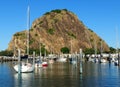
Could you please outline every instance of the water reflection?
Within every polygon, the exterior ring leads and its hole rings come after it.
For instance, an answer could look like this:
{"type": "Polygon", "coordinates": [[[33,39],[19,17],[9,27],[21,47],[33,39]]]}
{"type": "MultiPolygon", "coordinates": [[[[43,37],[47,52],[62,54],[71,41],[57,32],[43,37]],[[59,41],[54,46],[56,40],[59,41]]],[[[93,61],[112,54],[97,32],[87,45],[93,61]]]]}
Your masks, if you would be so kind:
{"type": "Polygon", "coordinates": [[[77,75],[76,77],[76,73],[77,73],[75,69],[73,72],[71,67],[70,67],[71,65],[63,63],[56,63],[53,65],[48,65],[50,66],[44,69],[37,70],[39,69],[37,69],[35,73],[36,73],[36,72],[40,74],[36,74],[35,78],[37,78],[38,76],[38,79],[36,80],[40,82],[37,82],[37,86],[38,85],[40,85],[42,87],[49,87],[47,86],[52,87],[79,87],[79,83],[78,85],[79,81],[79,77],[77,75]],[[39,79],[39,75],[40,77],[39,79]]]}
{"type": "Polygon", "coordinates": [[[88,83],[89,85],[89,87],[119,87],[118,84],[120,84],[119,80],[120,81],[119,71],[118,67],[117,67],[112,64],[111,65],[107,64],[99,64],[91,63],[87,63],[85,64],[84,65],[84,70],[83,79],[84,77],[83,82],[84,86],[82,87],[88,87],[88,83]]]}
{"type": "Polygon", "coordinates": [[[108,64],[103,64],[88,62],[84,63],[83,64],[83,74],[80,74],[79,71],[79,66],[77,67],[74,65],[67,63],[59,63],[49,64],[49,66],[48,67],[40,68],[36,68],[34,72],[32,73],[24,73],[18,74],[15,72],[11,63],[4,63],[0,64],[0,87],[119,87],[120,83],[120,67],[115,66],[111,63],[112,64],[106,63],[108,64]]]}
{"type": "Polygon", "coordinates": [[[8,63],[0,63],[0,87],[14,87],[14,79],[12,74],[14,74],[11,72],[11,68],[10,68],[8,63]]]}
{"type": "Polygon", "coordinates": [[[34,80],[33,76],[34,78],[34,73],[23,73],[19,74],[17,72],[14,76],[15,82],[15,87],[33,87],[34,86],[33,82],[34,80]]]}

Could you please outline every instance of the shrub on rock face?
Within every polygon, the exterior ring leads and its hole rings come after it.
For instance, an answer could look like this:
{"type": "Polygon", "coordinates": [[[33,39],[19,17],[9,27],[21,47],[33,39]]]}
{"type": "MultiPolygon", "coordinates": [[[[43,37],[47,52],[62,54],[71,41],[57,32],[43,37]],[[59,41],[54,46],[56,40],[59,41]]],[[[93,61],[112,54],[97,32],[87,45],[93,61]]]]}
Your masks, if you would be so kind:
{"type": "Polygon", "coordinates": [[[65,53],[69,53],[70,52],[69,48],[65,47],[63,47],[62,49],[61,47],[61,52],[65,54],[65,53]]]}
{"type": "Polygon", "coordinates": [[[86,48],[84,51],[85,54],[94,54],[95,52],[96,51],[92,48],[86,48]]]}
{"type": "Polygon", "coordinates": [[[49,28],[47,32],[52,35],[54,34],[55,29],[51,28],[50,30],[49,28]]]}

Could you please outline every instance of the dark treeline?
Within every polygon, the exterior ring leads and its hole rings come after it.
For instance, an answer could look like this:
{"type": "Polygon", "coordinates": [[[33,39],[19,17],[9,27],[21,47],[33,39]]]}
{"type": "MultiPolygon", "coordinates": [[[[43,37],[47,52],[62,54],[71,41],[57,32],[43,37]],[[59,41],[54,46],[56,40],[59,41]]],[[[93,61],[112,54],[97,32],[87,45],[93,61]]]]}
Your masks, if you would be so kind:
{"type": "MultiPolygon", "coordinates": [[[[3,50],[5,51],[0,51],[0,56],[13,56],[14,55],[13,51],[3,50]]],[[[94,48],[85,48],[87,49],[83,50],[83,53],[86,54],[94,54],[95,52],[94,48]]],[[[29,52],[31,56],[33,53],[34,50],[37,56],[38,55],[40,54],[40,49],[29,49],[29,52]]],[[[66,47],[62,47],[64,48],[61,48],[61,52],[64,54],[65,54],[68,53],[66,54],[70,53],[70,49],[66,47]]],[[[102,52],[105,53],[115,53],[120,51],[120,49],[116,50],[116,49],[112,47],[108,48],[111,49],[107,52],[102,52]]],[[[41,53],[43,57],[45,55],[45,51],[47,56],[50,52],[48,52],[43,46],[41,49],[41,53]]],[[[100,54],[101,53],[100,50],[97,50],[97,54],[100,54]]]]}

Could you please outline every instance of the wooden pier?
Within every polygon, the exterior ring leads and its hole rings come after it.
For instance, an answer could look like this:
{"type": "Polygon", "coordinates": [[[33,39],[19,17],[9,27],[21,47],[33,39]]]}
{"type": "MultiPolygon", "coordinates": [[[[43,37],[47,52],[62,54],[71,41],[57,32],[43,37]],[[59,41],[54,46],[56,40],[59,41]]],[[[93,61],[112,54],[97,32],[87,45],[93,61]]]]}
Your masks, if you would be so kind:
{"type": "Polygon", "coordinates": [[[0,56],[0,62],[6,62],[13,61],[17,61],[18,59],[19,58],[12,57],[0,56]]]}

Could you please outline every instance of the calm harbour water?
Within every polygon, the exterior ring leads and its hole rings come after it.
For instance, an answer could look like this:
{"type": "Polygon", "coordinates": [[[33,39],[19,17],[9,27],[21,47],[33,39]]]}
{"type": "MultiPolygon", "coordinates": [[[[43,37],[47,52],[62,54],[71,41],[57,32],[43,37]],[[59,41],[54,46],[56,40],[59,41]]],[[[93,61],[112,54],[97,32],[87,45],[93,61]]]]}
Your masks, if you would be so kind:
{"type": "Polygon", "coordinates": [[[116,66],[113,66],[115,65],[111,63],[111,64],[108,63],[104,64],[100,64],[89,62],[83,63],[83,74],[79,74],[79,66],[76,68],[75,66],[68,63],[58,63],[50,64],[47,68],[43,68],[35,69],[36,70],[32,73],[23,73],[19,75],[14,71],[12,62],[8,62],[10,63],[0,63],[0,87],[120,87],[120,67],[116,66]]]}

